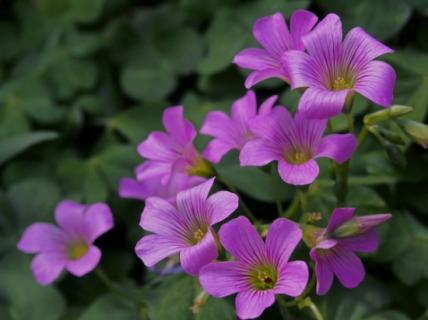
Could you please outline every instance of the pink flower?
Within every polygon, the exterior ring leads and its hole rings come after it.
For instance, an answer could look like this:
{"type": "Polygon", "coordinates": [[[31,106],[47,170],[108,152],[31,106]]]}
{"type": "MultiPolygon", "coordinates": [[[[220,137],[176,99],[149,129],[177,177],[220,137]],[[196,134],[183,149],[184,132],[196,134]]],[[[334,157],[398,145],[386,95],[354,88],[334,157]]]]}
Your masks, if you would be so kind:
{"type": "Polygon", "coordinates": [[[209,174],[209,166],[193,145],[193,141],[196,136],[196,131],[192,123],[185,119],[183,115],[183,106],[168,107],[163,114],[163,122],[166,132],[155,131],[150,134],[147,139],[140,144],[137,149],[140,155],[148,160],[143,163],[137,170],[137,180],[141,181],[153,177],[160,177],[163,184],[167,184],[173,173],[179,172],[191,175],[201,175],[204,173],[209,174]]]}
{"type": "Polygon", "coordinates": [[[288,111],[282,107],[275,107],[268,116],[258,117],[252,120],[250,127],[257,137],[257,138],[247,143],[241,151],[240,156],[241,166],[262,166],[274,161],[278,161],[278,170],[281,177],[285,182],[294,185],[304,185],[312,183],[319,174],[319,168],[316,159],[320,157],[327,157],[333,159],[338,163],[342,163],[350,159],[356,147],[356,138],[351,134],[333,134],[323,137],[322,136],[326,126],[326,121],[322,120],[310,120],[304,118],[299,114],[293,119],[288,111]]]}
{"type": "Polygon", "coordinates": [[[276,294],[283,294],[297,298],[302,293],[308,282],[308,269],[305,261],[289,261],[290,256],[302,238],[302,232],[297,224],[284,218],[278,218],[271,225],[264,243],[254,226],[246,218],[241,216],[223,225],[219,233],[221,243],[228,252],[234,256],[236,260],[224,262],[215,262],[207,265],[200,271],[200,282],[204,290],[214,297],[220,298],[237,293],[236,300],[236,313],[240,319],[251,319],[259,317],[263,311],[274,303],[276,294]]]}
{"type": "Polygon", "coordinates": [[[31,266],[32,272],[37,282],[43,285],[47,285],[53,282],[60,274],[64,268],[72,274],[79,277],[84,275],[93,270],[97,265],[101,257],[101,251],[93,243],[99,236],[110,230],[113,226],[113,219],[112,214],[108,206],[103,203],[96,203],[88,206],[82,205],[70,200],[64,200],[55,208],[55,218],[59,227],[49,223],[35,223],[29,226],[24,232],[17,245],[18,249],[24,252],[37,254],[33,260],[31,266]]]}
{"type": "Polygon", "coordinates": [[[245,49],[236,55],[233,62],[243,68],[254,70],[247,78],[244,86],[248,89],[257,83],[272,77],[281,79],[287,82],[290,80],[290,74],[283,68],[281,60],[284,53],[292,49],[304,51],[304,47],[301,38],[308,33],[317,22],[317,17],[311,12],[304,10],[297,10],[292,15],[290,21],[290,32],[282,14],[278,13],[258,19],[254,25],[253,34],[257,41],[261,44],[263,48],[251,48],[245,49]]]}
{"type": "Polygon", "coordinates": [[[240,150],[248,141],[253,139],[255,135],[251,130],[249,126],[251,120],[259,115],[265,115],[269,114],[278,96],[273,96],[264,101],[257,113],[257,105],[256,96],[253,91],[248,91],[246,95],[237,100],[233,103],[230,117],[225,113],[221,111],[215,111],[208,113],[200,131],[203,134],[215,137],[208,145],[203,154],[205,158],[214,163],[218,163],[226,153],[233,149],[240,150]]]}
{"type": "Polygon", "coordinates": [[[146,205],[141,217],[140,225],[143,229],[155,233],[143,237],[137,244],[135,249],[136,253],[146,266],[151,267],[163,259],[179,252],[182,267],[188,274],[196,276],[204,265],[216,258],[218,254],[215,236],[212,226],[228,217],[231,213],[237,209],[239,200],[235,194],[223,190],[208,197],[209,192],[214,182],[213,178],[195,187],[178,193],[175,207],[163,199],[154,197],[146,199],[146,205]]]}
{"type": "Polygon", "coordinates": [[[333,211],[327,227],[318,234],[314,248],[311,249],[310,256],[315,263],[315,267],[317,278],[317,295],[323,295],[327,293],[331,287],[334,274],[345,288],[354,288],[358,286],[365,277],[365,269],[360,259],[354,252],[368,253],[373,252],[377,249],[378,243],[377,235],[375,227],[380,224],[391,218],[391,214],[380,214],[357,217],[353,217],[355,208],[338,208],[333,211]]]}
{"type": "Polygon", "coordinates": [[[307,35],[302,38],[308,53],[296,50],[287,51],[282,58],[283,64],[286,71],[290,76],[292,88],[307,88],[301,98],[298,106],[299,112],[304,114],[306,118],[326,119],[337,115],[341,112],[347,97],[357,92],[374,102],[385,107],[389,107],[393,99],[393,92],[396,76],[394,69],[387,63],[380,61],[374,61],[374,59],[393,50],[378,41],[368,34],[360,27],[353,28],[346,36],[342,43],[342,25],[339,17],[334,14],[329,14],[307,35]]]}

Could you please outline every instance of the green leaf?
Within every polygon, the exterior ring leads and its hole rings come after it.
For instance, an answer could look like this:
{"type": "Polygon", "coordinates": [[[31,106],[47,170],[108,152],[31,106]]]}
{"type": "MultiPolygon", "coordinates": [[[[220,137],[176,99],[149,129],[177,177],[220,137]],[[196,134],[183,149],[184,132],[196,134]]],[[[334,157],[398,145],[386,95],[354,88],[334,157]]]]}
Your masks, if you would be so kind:
{"type": "Polygon", "coordinates": [[[0,140],[0,165],[4,163],[10,159],[18,155],[30,147],[39,143],[51,140],[58,138],[57,133],[48,131],[34,131],[30,133],[26,133],[0,140]]]}
{"type": "Polygon", "coordinates": [[[81,320],[99,320],[110,319],[133,320],[139,320],[143,319],[139,314],[138,310],[135,304],[131,301],[122,297],[112,294],[106,294],[99,298],[89,306],[78,319],[81,320]]]}
{"type": "Polygon", "coordinates": [[[341,17],[345,28],[349,30],[354,27],[361,26],[369,33],[382,40],[390,38],[400,31],[411,15],[411,7],[401,0],[384,0],[380,1],[364,0],[332,1],[328,0],[319,0],[318,2],[326,12],[335,12],[341,17]]]}
{"type": "Polygon", "coordinates": [[[60,319],[65,310],[65,302],[59,291],[54,286],[44,287],[36,283],[30,272],[30,258],[26,256],[13,252],[0,261],[0,295],[6,299],[8,306],[8,313],[11,318],[15,320],[55,320],[60,319]]]}
{"type": "Polygon", "coordinates": [[[78,22],[85,23],[90,23],[96,21],[101,15],[103,7],[105,3],[105,0],[93,0],[89,1],[83,0],[71,0],[71,10],[72,14],[78,22]]]}
{"type": "Polygon", "coordinates": [[[200,312],[195,315],[195,320],[216,320],[220,319],[225,320],[232,320],[236,319],[235,311],[233,306],[227,300],[223,299],[218,299],[210,297],[206,303],[201,308],[200,312]]]}
{"type": "Polygon", "coordinates": [[[410,318],[405,315],[401,313],[396,311],[391,310],[389,311],[384,311],[370,316],[365,320],[410,320],[410,318]]]}
{"type": "Polygon", "coordinates": [[[193,278],[186,276],[173,276],[161,282],[163,283],[157,289],[151,289],[148,306],[149,310],[149,318],[153,320],[163,320],[167,319],[182,320],[190,320],[193,318],[190,309],[193,303],[194,293],[192,289],[193,285],[193,278]]]}
{"type": "Polygon", "coordinates": [[[293,189],[288,185],[277,181],[277,173],[273,176],[263,171],[262,169],[254,167],[241,167],[237,164],[231,165],[218,165],[216,168],[222,178],[233,185],[247,195],[264,202],[276,202],[277,198],[284,201],[290,199],[293,189]]]}

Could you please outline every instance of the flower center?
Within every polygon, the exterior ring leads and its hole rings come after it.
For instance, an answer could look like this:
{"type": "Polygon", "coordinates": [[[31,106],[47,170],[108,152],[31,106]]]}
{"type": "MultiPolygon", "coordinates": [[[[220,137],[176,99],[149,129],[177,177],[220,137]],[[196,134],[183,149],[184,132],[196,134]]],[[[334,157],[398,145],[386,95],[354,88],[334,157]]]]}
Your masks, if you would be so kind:
{"type": "Polygon", "coordinates": [[[331,85],[331,89],[334,91],[337,91],[347,89],[351,89],[353,85],[352,82],[345,78],[340,76],[339,76],[335,79],[334,79],[331,85]]]}
{"type": "Polygon", "coordinates": [[[277,280],[277,273],[274,267],[272,266],[264,265],[266,266],[259,266],[253,269],[250,273],[250,282],[253,287],[258,290],[268,290],[274,288],[277,280]]]}
{"type": "Polygon", "coordinates": [[[88,246],[85,242],[81,241],[71,243],[68,247],[68,258],[72,260],[77,260],[84,256],[87,252],[88,250],[88,246]]]}
{"type": "Polygon", "coordinates": [[[292,151],[294,152],[290,152],[286,154],[286,158],[287,162],[294,164],[301,164],[307,162],[311,157],[310,153],[308,152],[296,150],[292,151]]]}
{"type": "Polygon", "coordinates": [[[195,244],[200,242],[204,237],[205,236],[205,232],[201,229],[197,229],[197,230],[193,232],[193,237],[192,239],[195,244]]]}
{"type": "Polygon", "coordinates": [[[199,156],[194,160],[192,164],[190,164],[187,168],[187,173],[192,176],[196,176],[209,177],[213,175],[213,172],[211,164],[207,161],[201,157],[199,156]]]}

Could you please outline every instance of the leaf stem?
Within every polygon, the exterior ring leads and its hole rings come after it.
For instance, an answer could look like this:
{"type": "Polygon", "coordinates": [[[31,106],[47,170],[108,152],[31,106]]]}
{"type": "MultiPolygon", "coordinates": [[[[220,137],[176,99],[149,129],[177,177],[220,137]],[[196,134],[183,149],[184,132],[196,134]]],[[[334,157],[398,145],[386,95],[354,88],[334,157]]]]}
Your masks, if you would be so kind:
{"type": "Polygon", "coordinates": [[[368,129],[366,125],[363,125],[363,126],[358,136],[357,141],[357,146],[361,145],[364,140],[366,137],[368,133],[368,129]]]}

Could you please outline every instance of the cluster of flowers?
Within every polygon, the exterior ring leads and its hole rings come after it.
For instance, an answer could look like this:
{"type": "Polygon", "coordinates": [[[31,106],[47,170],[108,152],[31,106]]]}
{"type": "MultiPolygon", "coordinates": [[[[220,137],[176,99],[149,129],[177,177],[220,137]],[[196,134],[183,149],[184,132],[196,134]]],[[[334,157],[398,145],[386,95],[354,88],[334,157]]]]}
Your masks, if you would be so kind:
{"type": "MultiPolygon", "coordinates": [[[[255,24],[253,34],[263,48],[246,49],[236,55],[234,62],[241,67],[253,70],[244,82],[247,89],[259,82],[272,77],[279,78],[290,84],[292,89],[300,88],[303,93],[298,105],[298,113],[293,117],[285,107],[275,105],[278,97],[274,96],[267,99],[258,107],[255,93],[251,91],[233,103],[230,116],[223,112],[213,111],[207,115],[200,132],[213,137],[202,154],[192,145],[197,133],[192,123],[185,119],[182,106],[169,107],[163,114],[164,132],[153,132],[138,147],[139,154],[147,160],[136,169],[136,179],[123,178],[120,183],[119,192],[122,197],[146,200],[139,226],[152,234],[144,236],[136,245],[136,253],[147,267],[151,267],[167,257],[179,254],[181,266],[188,275],[198,276],[203,289],[215,298],[236,294],[236,314],[243,319],[255,318],[275,302],[275,295],[280,294],[297,297],[303,293],[308,282],[309,272],[305,261],[289,261],[291,255],[302,239],[310,249],[310,258],[314,261],[317,281],[316,294],[323,295],[329,291],[335,275],[343,286],[353,289],[363,280],[365,273],[364,267],[356,252],[374,252],[378,243],[375,227],[390,218],[390,214],[354,216],[355,208],[338,208],[334,210],[325,228],[300,224],[285,218],[277,218],[270,226],[264,242],[256,227],[245,217],[241,216],[224,223],[218,230],[214,226],[229,217],[239,206],[239,197],[230,191],[220,191],[209,196],[217,175],[211,164],[216,164],[232,149],[239,150],[240,166],[263,166],[273,161],[278,162],[278,173],[284,182],[297,186],[308,185],[315,181],[319,173],[317,158],[326,157],[340,164],[349,160],[356,148],[357,142],[353,134],[331,134],[324,136],[328,120],[348,108],[355,93],[359,93],[377,104],[387,107],[392,103],[395,72],[388,64],[373,59],[393,51],[359,28],[352,29],[342,42],[342,26],[338,15],[330,14],[317,24],[318,18],[310,12],[300,9],[292,15],[289,30],[281,13],[259,19],[255,24]],[[220,257],[235,257],[226,261],[215,261],[220,257]]],[[[66,200],[57,207],[55,217],[61,229],[47,223],[35,223],[25,231],[18,245],[20,250],[30,253],[38,253],[32,264],[32,271],[40,284],[48,284],[58,277],[64,266],[72,275],[81,276],[95,268],[100,258],[100,250],[92,244],[98,236],[112,228],[112,215],[105,203],[85,206],[66,200]]]]}

